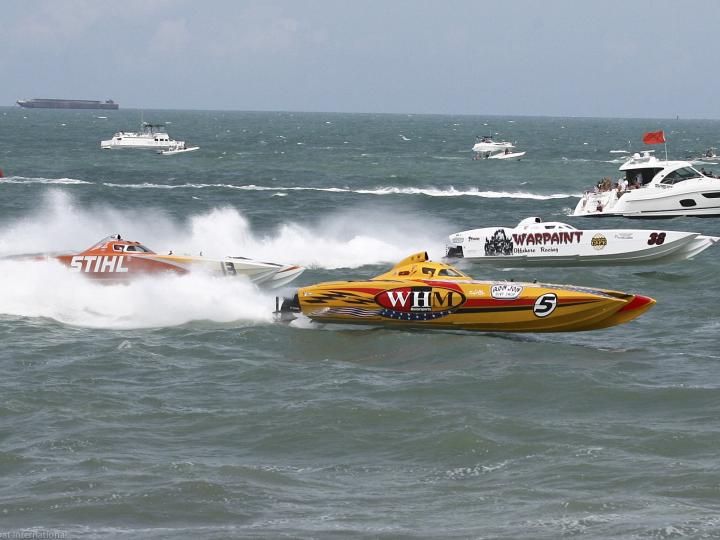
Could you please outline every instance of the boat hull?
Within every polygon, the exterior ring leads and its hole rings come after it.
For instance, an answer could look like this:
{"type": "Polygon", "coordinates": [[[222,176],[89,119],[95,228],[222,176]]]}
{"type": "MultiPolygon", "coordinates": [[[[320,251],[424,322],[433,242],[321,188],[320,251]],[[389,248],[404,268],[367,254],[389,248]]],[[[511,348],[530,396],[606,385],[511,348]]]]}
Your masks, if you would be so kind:
{"type": "Polygon", "coordinates": [[[299,276],[304,269],[298,266],[287,266],[271,263],[266,263],[238,257],[215,258],[196,256],[161,255],[153,253],[123,254],[114,254],[94,255],[61,255],[53,257],[73,271],[93,279],[112,281],[124,281],[150,275],[169,274],[181,275],[195,272],[219,276],[244,276],[258,284],[276,286],[283,286],[299,276]]]}
{"type": "Polygon", "coordinates": [[[681,217],[685,216],[720,217],[720,180],[712,178],[702,178],[688,181],[665,187],[646,187],[622,192],[620,196],[616,190],[596,193],[588,192],[583,195],[574,210],[573,215],[585,217],[617,216],[639,218],[681,217]]]}
{"type": "Polygon", "coordinates": [[[489,156],[488,159],[501,159],[499,160],[508,159],[519,159],[524,156],[525,156],[526,152],[525,151],[521,152],[512,152],[508,153],[502,152],[494,154],[489,156]]]}
{"type": "Polygon", "coordinates": [[[593,230],[547,230],[540,232],[501,227],[470,230],[451,235],[446,246],[448,257],[464,258],[475,263],[498,267],[556,266],[632,265],[671,262],[691,258],[719,241],[718,237],[705,236],[698,233],[662,230],[607,229],[593,230]]]}
{"type": "Polygon", "coordinates": [[[162,150],[157,153],[159,153],[163,155],[172,155],[190,152],[198,150],[200,148],[197,146],[192,146],[192,147],[176,149],[171,148],[166,150],[162,150]]]}
{"type": "Polygon", "coordinates": [[[87,109],[110,110],[119,110],[119,104],[112,102],[103,102],[92,100],[73,100],[51,99],[36,99],[32,100],[19,100],[16,102],[20,107],[27,108],[39,108],[62,109],[87,109]]]}
{"type": "Polygon", "coordinates": [[[456,329],[489,332],[563,332],[592,330],[614,326],[634,319],[652,307],[654,300],[643,296],[618,292],[558,285],[513,282],[413,280],[403,283],[397,281],[371,280],[364,282],[332,282],[299,289],[296,297],[283,303],[283,310],[300,312],[316,322],[389,326],[393,328],[456,329]]]}
{"type": "Polygon", "coordinates": [[[175,141],[160,141],[146,140],[138,139],[140,140],[126,139],[120,142],[116,140],[113,139],[101,141],[101,149],[114,150],[134,149],[143,150],[167,151],[176,146],[179,142],[175,141]]]}

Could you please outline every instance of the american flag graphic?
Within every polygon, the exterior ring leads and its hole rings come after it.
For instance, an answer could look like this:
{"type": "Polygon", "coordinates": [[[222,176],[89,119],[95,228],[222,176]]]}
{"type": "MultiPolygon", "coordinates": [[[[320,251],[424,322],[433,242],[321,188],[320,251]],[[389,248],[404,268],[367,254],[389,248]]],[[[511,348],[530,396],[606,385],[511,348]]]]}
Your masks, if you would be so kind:
{"type": "Polygon", "coordinates": [[[398,320],[419,321],[424,321],[431,320],[447,316],[453,311],[449,310],[432,312],[429,311],[425,312],[403,312],[387,309],[382,309],[379,314],[384,317],[398,320]]]}
{"type": "Polygon", "coordinates": [[[345,307],[329,307],[316,310],[309,314],[311,316],[322,316],[343,315],[347,315],[359,317],[376,317],[380,314],[380,310],[372,310],[359,308],[345,307]]]}

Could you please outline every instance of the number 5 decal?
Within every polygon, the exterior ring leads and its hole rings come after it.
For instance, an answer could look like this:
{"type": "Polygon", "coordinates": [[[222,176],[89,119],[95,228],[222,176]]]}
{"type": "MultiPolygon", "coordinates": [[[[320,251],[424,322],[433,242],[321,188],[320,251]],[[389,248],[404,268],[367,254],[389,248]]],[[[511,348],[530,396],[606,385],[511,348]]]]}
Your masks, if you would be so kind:
{"type": "Polygon", "coordinates": [[[536,299],[533,307],[533,311],[534,315],[541,318],[550,315],[555,309],[557,305],[557,298],[556,294],[552,293],[546,293],[536,299]]]}

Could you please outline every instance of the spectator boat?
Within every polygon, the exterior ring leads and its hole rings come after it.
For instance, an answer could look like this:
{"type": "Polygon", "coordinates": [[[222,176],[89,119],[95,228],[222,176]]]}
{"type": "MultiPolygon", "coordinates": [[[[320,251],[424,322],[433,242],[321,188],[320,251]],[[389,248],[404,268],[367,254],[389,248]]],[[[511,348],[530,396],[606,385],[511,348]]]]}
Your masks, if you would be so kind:
{"type": "Polygon", "coordinates": [[[594,217],[609,216],[619,216],[644,218],[689,216],[720,217],[720,178],[716,178],[713,173],[695,169],[690,162],[661,160],[652,155],[652,150],[632,155],[619,169],[624,175],[616,185],[608,186],[598,186],[584,193],[574,210],[573,215],[594,217]]]}

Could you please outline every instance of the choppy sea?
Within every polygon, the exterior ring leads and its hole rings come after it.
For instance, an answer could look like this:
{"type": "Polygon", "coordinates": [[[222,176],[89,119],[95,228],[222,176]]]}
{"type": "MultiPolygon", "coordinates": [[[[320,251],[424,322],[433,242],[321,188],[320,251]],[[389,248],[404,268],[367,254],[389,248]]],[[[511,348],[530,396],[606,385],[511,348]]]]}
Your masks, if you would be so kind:
{"type": "MultiPolygon", "coordinates": [[[[603,331],[576,334],[512,335],[284,325],[272,321],[275,291],[258,290],[247,282],[199,276],[152,278],[125,285],[98,285],[53,265],[0,260],[0,534],[63,538],[535,538],[720,538],[720,248],[714,246],[691,261],[647,267],[512,270],[463,267],[478,278],[538,280],[639,292],[657,299],[657,306],[634,322],[603,331]]],[[[720,145],[720,121],[241,112],[143,111],[144,120],[167,123],[169,135],[201,146],[198,151],[169,157],[141,151],[101,151],[99,141],[139,126],[140,111],[52,111],[0,107],[0,255],[81,250],[110,233],[137,240],[158,251],[237,255],[308,266],[295,285],[376,275],[410,253],[426,248],[433,257],[443,256],[446,235],[468,228],[515,224],[527,215],[565,221],[579,227],[660,228],[720,235],[720,219],[585,221],[568,216],[584,189],[616,171],[626,150],[640,151],[642,132],[665,129],[670,157],[683,158],[720,145]],[[528,154],[520,161],[471,160],[474,137],[491,133],[512,141],[528,154]]]]}

